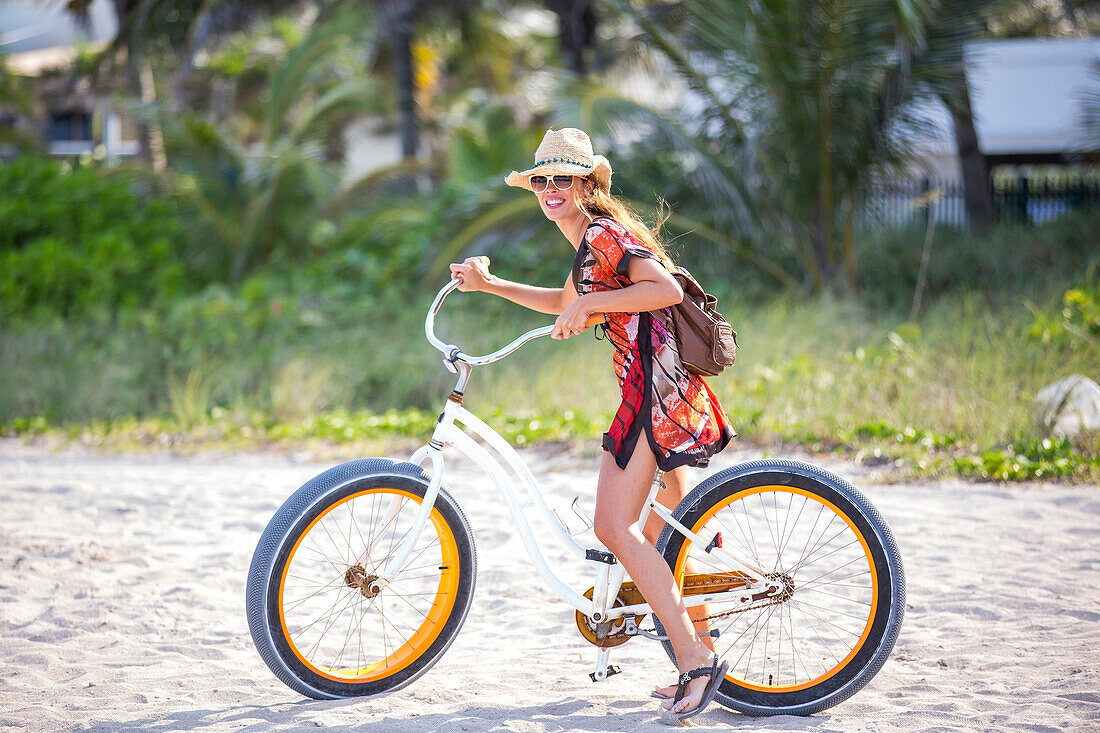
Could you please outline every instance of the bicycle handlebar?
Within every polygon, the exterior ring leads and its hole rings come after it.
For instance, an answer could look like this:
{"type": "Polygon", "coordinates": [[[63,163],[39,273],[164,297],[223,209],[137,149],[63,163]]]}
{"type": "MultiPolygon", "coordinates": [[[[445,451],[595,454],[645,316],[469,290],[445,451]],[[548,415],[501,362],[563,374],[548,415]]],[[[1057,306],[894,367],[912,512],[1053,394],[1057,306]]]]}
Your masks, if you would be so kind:
{"type": "Polygon", "coordinates": [[[432,346],[443,353],[448,360],[458,360],[474,366],[484,365],[498,361],[516,350],[521,346],[532,339],[548,335],[552,332],[553,326],[545,326],[528,331],[499,350],[483,356],[474,356],[466,354],[453,344],[446,344],[434,334],[434,319],[444,299],[457,288],[462,281],[458,278],[453,278],[441,288],[428,312],[425,322],[425,334],[427,339],[432,346]]]}

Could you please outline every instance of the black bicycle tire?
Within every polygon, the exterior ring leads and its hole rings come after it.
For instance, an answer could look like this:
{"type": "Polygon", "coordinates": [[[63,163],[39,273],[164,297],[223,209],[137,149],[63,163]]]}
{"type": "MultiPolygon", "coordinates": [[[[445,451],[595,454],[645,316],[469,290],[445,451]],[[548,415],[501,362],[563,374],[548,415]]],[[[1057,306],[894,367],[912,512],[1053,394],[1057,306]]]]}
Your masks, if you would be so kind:
{"type": "MultiPolygon", "coordinates": [[[[734,493],[759,485],[809,483],[823,486],[843,503],[845,512],[852,510],[871,533],[867,538],[877,540],[872,552],[889,575],[889,583],[879,584],[888,593],[888,605],[875,616],[881,618],[881,626],[873,626],[872,635],[877,637],[874,644],[846,665],[842,684],[824,694],[814,693],[821,684],[796,693],[764,693],[747,690],[725,680],[714,698],[721,704],[736,711],[752,716],[789,715],[810,715],[843,702],[864,687],[881,669],[889,657],[899,633],[904,614],[906,593],[904,570],[899,549],[889,527],[876,508],[849,482],[826,470],[803,462],[785,459],[762,459],[726,469],[704,480],[683,499],[672,514],[677,520],[689,527],[713,505],[734,493]]],[[[672,569],[685,537],[666,524],[655,546],[672,569]]],[[[675,657],[670,641],[662,644],[674,664],[675,657]]],[[[654,618],[658,633],[665,635],[660,621],[654,618]]]]}
{"type": "Polygon", "coordinates": [[[462,560],[457,599],[438,637],[424,654],[398,673],[374,682],[349,684],[329,680],[312,673],[287,652],[285,642],[279,643],[280,633],[274,633],[274,577],[296,535],[327,507],[358,490],[380,486],[380,482],[424,496],[429,482],[420,466],[379,458],[352,461],[336,466],[313,478],[292,494],[275,513],[260,537],[249,570],[246,588],[246,611],[252,640],[264,662],[280,681],[300,694],[316,699],[338,699],[387,693],[407,686],[429,670],[445,653],[461,628],[470,609],[476,578],[476,545],[473,533],[463,510],[444,489],[440,489],[435,504],[454,535],[462,560]]]}

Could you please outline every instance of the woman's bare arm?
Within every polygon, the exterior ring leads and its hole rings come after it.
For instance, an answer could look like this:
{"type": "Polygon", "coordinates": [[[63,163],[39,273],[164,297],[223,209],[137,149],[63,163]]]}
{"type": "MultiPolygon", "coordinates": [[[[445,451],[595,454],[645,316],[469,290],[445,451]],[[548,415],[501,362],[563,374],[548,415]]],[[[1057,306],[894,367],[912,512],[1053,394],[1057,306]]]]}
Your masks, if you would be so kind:
{"type": "Polygon", "coordinates": [[[562,312],[556,321],[552,334],[553,338],[568,338],[585,330],[595,314],[619,312],[640,312],[656,310],[680,303],[683,298],[683,292],[679,285],[665,267],[656,261],[636,256],[629,261],[628,274],[632,284],[624,288],[590,293],[576,298],[562,312]]]}
{"type": "Polygon", "coordinates": [[[480,291],[494,294],[535,311],[555,315],[561,314],[578,296],[569,277],[562,288],[549,288],[533,286],[500,278],[490,273],[488,269],[488,258],[481,256],[466,259],[463,263],[450,264],[451,273],[461,278],[463,282],[458,289],[463,292],[480,291]]]}

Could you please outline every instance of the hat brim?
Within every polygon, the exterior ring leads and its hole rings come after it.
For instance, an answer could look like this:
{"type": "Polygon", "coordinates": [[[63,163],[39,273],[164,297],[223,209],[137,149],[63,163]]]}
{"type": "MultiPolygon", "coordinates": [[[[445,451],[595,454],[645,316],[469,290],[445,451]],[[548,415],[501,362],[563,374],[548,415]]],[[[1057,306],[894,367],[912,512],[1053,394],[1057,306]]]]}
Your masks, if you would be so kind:
{"type": "Polygon", "coordinates": [[[609,191],[612,172],[611,166],[606,158],[596,154],[593,158],[594,164],[592,168],[570,163],[559,162],[545,163],[524,171],[512,171],[505,179],[507,185],[532,190],[528,179],[535,175],[564,175],[586,177],[590,176],[595,179],[598,186],[605,191],[609,191]]]}

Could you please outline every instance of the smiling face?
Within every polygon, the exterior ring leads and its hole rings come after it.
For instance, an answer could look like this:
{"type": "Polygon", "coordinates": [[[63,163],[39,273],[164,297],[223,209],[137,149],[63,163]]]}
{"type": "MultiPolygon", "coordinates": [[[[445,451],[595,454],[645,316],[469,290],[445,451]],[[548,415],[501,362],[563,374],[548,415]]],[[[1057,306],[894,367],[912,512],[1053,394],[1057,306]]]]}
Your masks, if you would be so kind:
{"type": "MultiPolygon", "coordinates": [[[[592,186],[591,182],[579,177],[572,177],[572,183],[567,190],[559,190],[554,181],[548,182],[544,191],[534,191],[544,215],[552,221],[558,222],[585,216],[578,206],[577,201],[578,194],[585,185],[592,186]]],[[[562,176],[556,176],[556,183],[562,183],[562,176]]]]}

